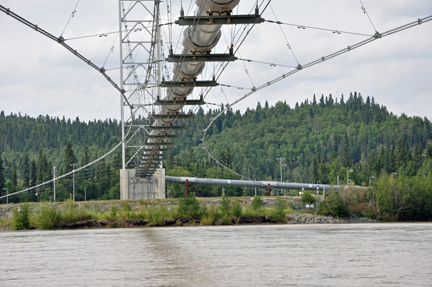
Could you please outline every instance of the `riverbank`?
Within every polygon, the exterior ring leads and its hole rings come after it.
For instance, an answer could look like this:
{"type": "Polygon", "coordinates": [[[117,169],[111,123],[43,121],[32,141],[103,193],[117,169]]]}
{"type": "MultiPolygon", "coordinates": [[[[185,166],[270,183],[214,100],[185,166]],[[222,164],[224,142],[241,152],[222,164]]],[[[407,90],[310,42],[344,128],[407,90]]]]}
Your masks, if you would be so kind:
{"type": "Polygon", "coordinates": [[[332,216],[317,215],[316,203],[307,207],[301,201],[299,197],[277,197],[255,198],[246,197],[242,198],[206,198],[178,199],[141,200],[115,201],[69,202],[55,203],[36,203],[0,205],[0,230],[15,229],[71,229],[94,228],[117,228],[171,226],[214,225],[261,224],[316,224],[377,222],[377,220],[361,217],[353,216],[349,218],[339,218],[332,216]]]}
{"type": "Polygon", "coordinates": [[[124,228],[137,227],[187,226],[212,225],[232,225],[255,224],[325,224],[348,223],[375,223],[379,221],[365,217],[337,218],[330,216],[324,216],[302,213],[304,214],[291,214],[286,216],[286,220],[279,222],[274,222],[271,216],[251,216],[229,217],[228,221],[221,218],[215,218],[214,222],[207,224],[201,224],[201,218],[182,218],[166,219],[161,223],[156,223],[149,220],[136,219],[136,220],[126,219],[118,218],[120,219],[100,220],[96,221],[92,220],[74,223],[61,226],[61,229],[104,228],[111,228],[120,227],[124,228]]]}

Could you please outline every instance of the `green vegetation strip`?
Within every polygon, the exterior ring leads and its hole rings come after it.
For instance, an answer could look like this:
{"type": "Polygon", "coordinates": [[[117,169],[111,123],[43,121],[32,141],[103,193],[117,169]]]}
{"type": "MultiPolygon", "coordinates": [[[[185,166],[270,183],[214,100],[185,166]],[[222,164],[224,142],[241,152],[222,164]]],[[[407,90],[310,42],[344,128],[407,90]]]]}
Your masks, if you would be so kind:
{"type": "MultiPolygon", "coordinates": [[[[278,197],[274,198],[262,198],[258,195],[252,199],[248,198],[231,198],[227,197],[204,199],[197,199],[193,194],[187,198],[158,200],[83,202],[77,203],[70,200],[61,204],[56,204],[48,202],[37,204],[22,203],[12,209],[12,217],[0,219],[0,229],[57,229],[113,227],[156,226],[196,225],[226,225],[248,223],[305,223],[292,220],[305,213],[316,214],[323,216],[333,216],[337,218],[365,216],[387,220],[393,220],[398,219],[385,213],[379,213],[372,202],[366,203],[367,193],[365,189],[352,187],[344,190],[331,190],[326,197],[326,202],[317,203],[318,198],[306,191],[301,198],[278,197]],[[308,204],[315,204],[315,208],[304,208],[308,204]]],[[[332,220],[322,221],[320,217],[319,223],[342,222],[332,220]]],[[[10,208],[10,206],[3,206],[3,215],[5,207],[10,208]]]]}
{"type": "MultiPolygon", "coordinates": [[[[182,225],[186,223],[193,225],[199,224],[204,225],[222,225],[239,223],[241,217],[259,217],[259,222],[286,222],[286,214],[296,213],[287,203],[286,199],[277,197],[275,207],[264,207],[262,199],[258,196],[253,199],[252,204],[243,207],[241,200],[224,197],[220,200],[220,204],[211,204],[201,203],[193,195],[186,198],[180,198],[178,202],[156,201],[139,200],[139,207],[133,208],[129,201],[114,202],[110,205],[105,205],[106,210],[101,209],[96,206],[97,202],[86,203],[79,205],[71,201],[61,205],[47,202],[39,204],[22,203],[17,207],[13,209],[13,216],[9,218],[2,218],[0,222],[0,228],[9,228],[17,230],[28,229],[53,229],[87,227],[124,227],[140,225],[154,226],[175,225],[182,225]]],[[[250,223],[258,222],[256,220],[250,223]]]]}

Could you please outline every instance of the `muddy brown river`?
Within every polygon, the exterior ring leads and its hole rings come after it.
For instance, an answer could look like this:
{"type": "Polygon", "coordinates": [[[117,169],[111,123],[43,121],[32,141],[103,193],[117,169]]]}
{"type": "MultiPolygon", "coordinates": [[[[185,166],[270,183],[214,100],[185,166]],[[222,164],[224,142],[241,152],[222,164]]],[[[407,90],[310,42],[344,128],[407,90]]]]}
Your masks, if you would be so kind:
{"type": "Polygon", "coordinates": [[[14,231],[0,232],[0,286],[432,286],[432,223],[379,223],[375,224],[272,225],[189,227],[157,228],[105,229],[42,231],[14,231]]]}

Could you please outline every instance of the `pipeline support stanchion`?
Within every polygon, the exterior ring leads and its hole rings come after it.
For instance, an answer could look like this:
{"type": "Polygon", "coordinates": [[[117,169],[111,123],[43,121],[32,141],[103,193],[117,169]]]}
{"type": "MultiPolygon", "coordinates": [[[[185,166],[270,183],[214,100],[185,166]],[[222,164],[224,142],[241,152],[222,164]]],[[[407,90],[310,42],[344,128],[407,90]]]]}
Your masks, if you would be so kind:
{"type": "Polygon", "coordinates": [[[185,193],[186,197],[188,197],[188,192],[189,194],[188,187],[188,181],[186,178],[185,188],[186,186],[185,193]]]}

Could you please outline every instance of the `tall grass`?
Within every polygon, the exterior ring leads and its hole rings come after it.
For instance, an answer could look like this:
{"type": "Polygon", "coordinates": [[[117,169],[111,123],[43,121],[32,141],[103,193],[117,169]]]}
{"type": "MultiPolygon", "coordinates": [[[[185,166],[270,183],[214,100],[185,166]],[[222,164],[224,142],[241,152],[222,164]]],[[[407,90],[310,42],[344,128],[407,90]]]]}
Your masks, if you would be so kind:
{"type": "Polygon", "coordinates": [[[174,219],[180,217],[196,218],[200,216],[202,225],[225,224],[233,224],[232,217],[249,216],[261,216],[272,217],[274,222],[282,222],[286,221],[286,214],[295,212],[292,208],[288,207],[284,199],[278,198],[276,207],[263,207],[261,197],[254,197],[253,204],[242,207],[240,200],[233,200],[224,196],[219,205],[201,203],[193,196],[179,200],[179,205],[165,206],[162,202],[151,207],[141,203],[137,209],[132,208],[129,202],[123,201],[120,203],[114,202],[109,206],[104,205],[100,206],[94,203],[87,203],[80,205],[72,201],[67,201],[64,205],[59,205],[52,203],[43,203],[32,208],[27,204],[23,204],[18,208],[13,211],[13,217],[10,221],[6,220],[0,221],[0,227],[5,226],[9,226],[15,229],[24,229],[34,227],[45,229],[51,229],[82,221],[105,219],[140,219],[149,220],[152,224],[163,225],[166,219],[174,219]],[[106,208],[104,212],[102,208],[106,208]]]}
{"type": "Polygon", "coordinates": [[[30,205],[27,203],[23,203],[19,205],[21,206],[18,210],[17,208],[13,209],[13,216],[11,224],[12,229],[19,230],[25,229],[29,229],[30,227],[30,213],[31,213],[30,209],[30,205]]]}
{"type": "Polygon", "coordinates": [[[152,222],[156,224],[162,225],[164,223],[165,219],[169,218],[169,213],[166,207],[162,205],[159,205],[151,209],[149,209],[149,216],[152,222]]]}
{"type": "Polygon", "coordinates": [[[256,196],[253,198],[252,205],[252,209],[254,210],[258,210],[262,207],[263,203],[261,198],[260,196],[256,196]]]}
{"type": "Polygon", "coordinates": [[[66,224],[90,220],[96,220],[98,219],[97,215],[90,210],[90,209],[85,207],[77,208],[77,204],[72,201],[73,200],[68,200],[59,213],[60,213],[60,224],[66,224]]]}
{"type": "Polygon", "coordinates": [[[56,227],[60,225],[60,212],[57,205],[53,203],[45,203],[40,206],[40,210],[38,214],[36,216],[36,223],[38,228],[45,229],[51,229],[56,227]]]}
{"type": "Polygon", "coordinates": [[[231,214],[236,217],[240,217],[242,214],[242,209],[241,204],[239,200],[237,200],[232,203],[232,207],[231,214]]]}
{"type": "Polygon", "coordinates": [[[5,229],[9,229],[7,228],[11,227],[11,219],[7,218],[0,218],[0,228],[5,229]]]}
{"type": "Polygon", "coordinates": [[[201,224],[204,225],[213,225],[217,216],[218,216],[218,211],[216,207],[216,206],[211,204],[208,208],[206,205],[206,212],[201,219],[201,224]]]}

